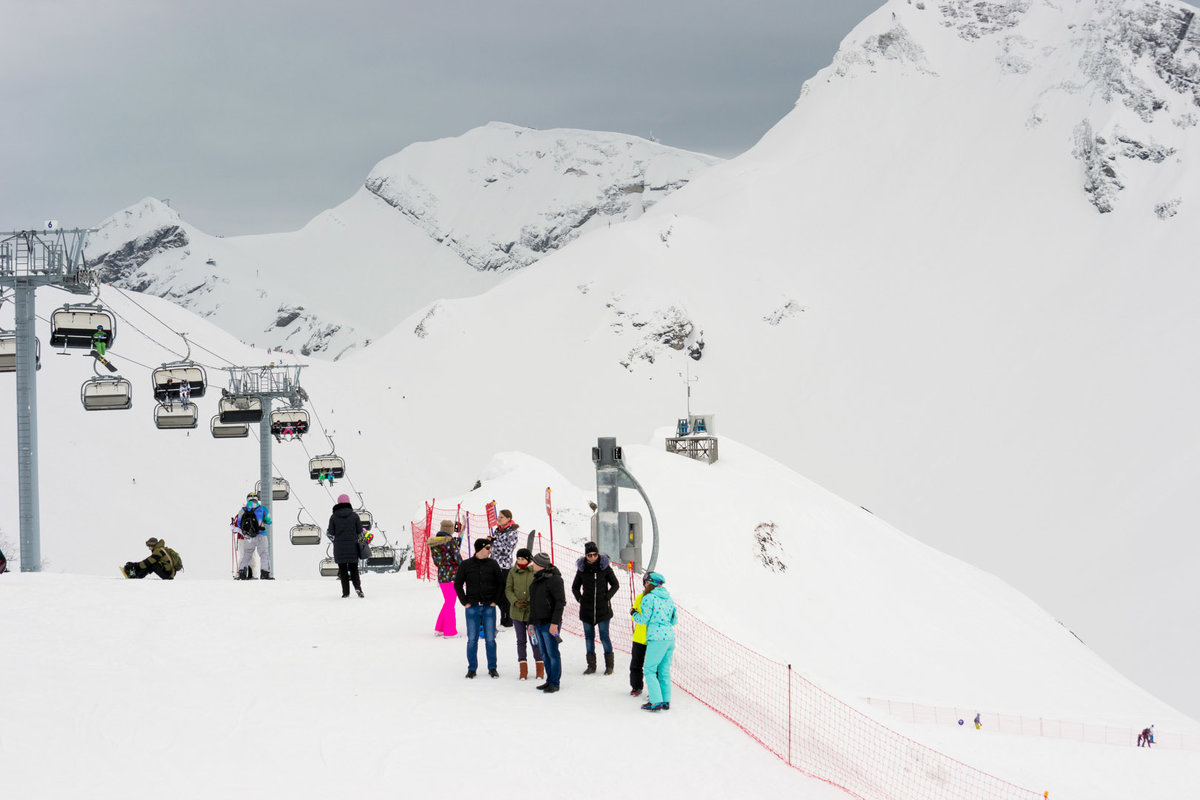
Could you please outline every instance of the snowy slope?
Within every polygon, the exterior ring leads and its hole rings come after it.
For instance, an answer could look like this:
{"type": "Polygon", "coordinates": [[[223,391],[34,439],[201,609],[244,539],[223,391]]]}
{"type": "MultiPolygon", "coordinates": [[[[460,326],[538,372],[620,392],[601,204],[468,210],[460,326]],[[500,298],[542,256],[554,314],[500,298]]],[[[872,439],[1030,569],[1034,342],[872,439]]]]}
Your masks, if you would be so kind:
{"type": "Polygon", "coordinates": [[[636,217],[718,159],[659,145],[633,136],[563,129],[541,131],[493,122],[456,138],[413,144],[376,165],[360,190],[342,204],[319,215],[298,231],[226,239],[197,230],[160,202],[150,197],[104,221],[88,244],[87,255],[105,282],[169,299],[217,322],[246,342],[335,358],[389,330],[400,319],[432,300],[482,292],[501,279],[491,272],[518,269],[570,243],[589,230],[636,217]]]}

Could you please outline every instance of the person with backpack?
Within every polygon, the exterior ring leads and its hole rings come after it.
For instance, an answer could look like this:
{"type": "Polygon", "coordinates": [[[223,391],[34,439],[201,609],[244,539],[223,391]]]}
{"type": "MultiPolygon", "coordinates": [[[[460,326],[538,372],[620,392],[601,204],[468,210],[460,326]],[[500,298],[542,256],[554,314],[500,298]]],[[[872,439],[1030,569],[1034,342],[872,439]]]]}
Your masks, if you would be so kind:
{"type": "Polygon", "coordinates": [[[584,556],[576,561],[577,572],[572,585],[572,593],[579,605],[579,617],[583,625],[586,661],[587,666],[583,674],[594,674],[597,670],[595,643],[597,631],[603,648],[605,666],[604,675],[613,674],[615,657],[609,634],[609,623],[613,616],[611,601],[620,589],[620,584],[611,566],[609,556],[600,553],[596,542],[585,542],[584,556]]]}
{"type": "Polygon", "coordinates": [[[333,508],[327,528],[326,536],[333,544],[333,557],[338,566],[338,576],[342,589],[342,598],[348,598],[351,582],[360,598],[365,597],[361,584],[359,572],[359,543],[363,536],[362,520],[351,505],[348,495],[341,494],[333,508]]]}
{"type": "Polygon", "coordinates": [[[151,536],[145,543],[152,553],[144,560],[138,563],[126,562],[121,572],[128,578],[142,579],[151,574],[157,575],[163,580],[173,580],[176,574],[183,569],[181,558],[176,551],[166,546],[165,541],[151,536]]]}
{"type": "Polygon", "coordinates": [[[435,624],[435,635],[448,638],[457,637],[456,602],[456,595],[453,582],[461,560],[459,550],[461,543],[461,536],[454,536],[456,525],[451,519],[441,520],[439,533],[428,538],[427,545],[430,549],[431,558],[437,569],[437,578],[443,597],[443,604],[435,624]]]}
{"type": "Polygon", "coordinates": [[[239,510],[234,520],[242,538],[239,542],[238,580],[249,580],[254,578],[251,565],[254,553],[258,552],[261,580],[272,580],[270,550],[267,538],[267,528],[272,522],[268,510],[260,504],[257,493],[249,493],[243,508],[239,510]]]}

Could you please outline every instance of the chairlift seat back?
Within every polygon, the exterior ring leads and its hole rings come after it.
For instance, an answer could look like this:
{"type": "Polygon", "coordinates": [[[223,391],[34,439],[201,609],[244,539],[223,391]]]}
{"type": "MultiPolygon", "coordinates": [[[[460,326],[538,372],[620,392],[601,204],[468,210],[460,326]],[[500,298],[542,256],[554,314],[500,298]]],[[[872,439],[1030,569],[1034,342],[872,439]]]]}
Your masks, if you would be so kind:
{"type": "Polygon", "coordinates": [[[373,515],[368,511],[364,509],[357,509],[355,510],[359,517],[361,525],[366,532],[372,530],[373,524],[373,515]]]}
{"type": "MultiPolygon", "coordinates": [[[[16,354],[17,350],[15,333],[0,334],[0,372],[16,372],[16,354]]],[[[40,340],[35,336],[35,369],[41,370],[41,356],[40,340]]]]}
{"type": "Polygon", "coordinates": [[[301,410],[279,410],[271,412],[271,432],[275,435],[282,435],[287,429],[291,427],[291,435],[299,436],[309,433],[309,417],[308,412],[301,410]]]}
{"type": "Polygon", "coordinates": [[[223,397],[219,404],[219,416],[222,423],[259,423],[262,419],[263,413],[262,402],[258,397],[246,396],[223,397]]]}
{"type": "Polygon", "coordinates": [[[185,407],[177,404],[169,408],[162,405],[157,405],[154,410],[154,418],[157,429],[195,429],[198,424],[198,408],[196,404],[192,403],[185,407]]]}
{"type": "Polygon", "coordinates": [[[249,429],[247,424],[243,423],[233,423],[227,424],[220,421],[219,415],[214,415],[210,423],[210,427],[213,438],[217,439],[236,438],[245,438],[249,436],[249,429]]]}
{"type": "MultiPolygon", "coordinates": [[[[321,530],[319,526],[311,524],[299,524],[290,528],[289,537],[291,544],[296,545],[316,545],[320,543],[321,539],[321,530]]],[[[336,563],[335,565],[335,575],[336,573],[336,563]]]]}
{"type": "Polygon", "coordinates": [[[103,340],[107,346],[112,346],[115,336],[113,315],[99,307],[90,309],[80,308],[75,309],[65,308],[56,310],[51,316],[51,346],[84,349],[92,349],[98,326],[103,326],[104,330],[103,340]]]}
{"type": "Polygon", "coordinates": [[[133,391],[131,382],[123,378],[96,378],[85,381],[81,388],[81,402],[84,408],[89,411],[106,410],[122,410],[131,408],[133,391]]]}
{"type": "Polygon", "coordinates": [[[207,388],[206,373],[202,367],[192,364],[174,364],[154,369],[152,375],[155,399],[162,402],[169,398],[178,399],[179,388],[185,381],[188,385],[190,397],[194,399],[203,397],[207,388]],[[172,390],[168,391],[167,384],[168,380],[174,381],[172,390]]]}
{"type": "Polygon", "coordinates": [[[311,458],[309,462],[309,471],[311,480],[317,480],[323,472],[328,472],[334,479],[340,479],[344,477],[345,473],[345,464],[344,459],[336,456],[326,455],[311,458]]]}
{"type": "Polygon", "coordinates": [[[320,561],[319,566],[319,572],[322,577],[336,577],[338,574],[338,566],[335,560],[331,558],[325,558],[320,561]]]}
{"type": "MultiPolygon", "coordinates": [[[[286,479],[277,477],[272,480],[272,500],[288,500],[290,496],[290,484],[286,479]]],[[[262,484],[261,480],[256,482],[255,489],[255,493],[261,496],[262,484]]]]}

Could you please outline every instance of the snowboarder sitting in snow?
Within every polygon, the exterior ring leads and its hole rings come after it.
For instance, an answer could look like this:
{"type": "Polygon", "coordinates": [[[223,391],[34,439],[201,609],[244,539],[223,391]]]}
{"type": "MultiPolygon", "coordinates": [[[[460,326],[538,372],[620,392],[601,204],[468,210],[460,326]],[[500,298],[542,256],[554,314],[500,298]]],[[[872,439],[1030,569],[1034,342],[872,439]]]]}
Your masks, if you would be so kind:
{"type": "Polygon", "coordinates": [[[157,575],[164,580],[172,580],[183,567],[178,553],[172,549],[167,547],[164,540],[152,537],[146,541],[146,545],[151,551],[151,555],[139,563],[127,562],[122,569],[123,574],[128,578],[142,579],[152,573],[157,575]]]}

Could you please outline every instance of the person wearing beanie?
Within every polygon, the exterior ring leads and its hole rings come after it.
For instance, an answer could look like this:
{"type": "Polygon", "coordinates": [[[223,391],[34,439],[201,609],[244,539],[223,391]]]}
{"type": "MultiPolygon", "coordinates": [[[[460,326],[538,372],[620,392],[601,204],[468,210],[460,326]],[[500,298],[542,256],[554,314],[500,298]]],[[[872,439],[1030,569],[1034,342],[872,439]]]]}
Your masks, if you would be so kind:
{"type": "Polygon", "coordinates": [[[457,597],[464,607],[467,630],[467,655],[468,669],[465,678],[473,679],[476,675],[478,664],[478,647],[480,630],[484,632],[486,656],[489,676],[498,679],[496,643],[495,638],[497,617],[496,609],[504,592],[505,576],[499,566],[491,557],[492,545],[489,539],[480,538],[474,541],[474,556],[461,562],[455,574],[454,587],[457,597]]]}
{"type": "Polygon", "coordinates": [[[610,564],[610,557],[600,553],[595,542],[585,543],[584,556],[576,560],[576,573],[572,586],[572,593],[579,606],[579,618],[583,625],[587,668],[583,674],[594,674],[597,669],[595,642],[597,631],[602,644],[605,666],[604,675],[610,675],[614,672],[615,658],[609,634],[609,623],[613,616],[611,601],[620,589],[620,584],[610,564]]]}
{"type": "Polygon", "coordinates": [[[236,579],[241,580],[253,579],[252,562],[255,553],[258,553],[261,579],[270,580],[272,567],[269,543],[266,537],[267,527],[272,522],[269,512],[261,503],[257,494],[249,493],[243,507],[239,509],[232,521],[232,526],[238,530],[238,571],[236,579]]]}
{"type": "Polygon", "coordinates": [[[342,590],[342,598],[348,598],[351,582],[359,597],[364,598],[359,572],[359,542],[363,534],[362,522],[358,514],[352,507],[346,494],[338,496],[338,501],[333,507],[326,533],[327,538],[333,543],[333,557],[338,566],[338,576],[342,590]]]}
{"type": "Polygon", "coordinates": [[[454,585],[455,574],[461,561],[460,554],[461,536],[455,536],[455,526],[453,520],[445,519],[440,524],[440,532],[427,540],[432,560],[437,569],[438,581],[443,597],[443,604],[435,624],[435,635],[450,638],[457,637],[456,600],[454,585]]]}
{"type": "Polygon", "coordinates": [[[536,632],[530,621],[530,588],[535,574],[530,565],[533,556],[529,549],[521,548],[516,551],[516,563],[507,573],[505,588],[505,594],[509,603],[516,641],[519,670],[519,680],[526,680],[528,676],[528,667],[526,642],[527,638],[532,646],[536,670],[535,678],[544,678],[544,664],[540,647],[536,637],[536,632]]]}
{"type": "MultiPolygon", "coordinates": [[[[519,526],[512,520],[512,512],[507,509],[501,509],[497,515],[497,526],[491,536],[492,556],[505,574],[513,567],[513,551],[519,540],[519,526]]],[[[505,627],[513,626],[509,601],[503,594],[499,604],[500,612],[500,624],[505,627]]]]}
{"type": "Polygon", "coordinates": [[[646,625],[646,648],[643,670],[649,700],[640,708],[649,711],[669,710],[671,694],[670,670],[675,646],[674,626],[678,620],[675,605],[665,586],[665,580],[659,572],[649,572],[643,577],[644,592],[639,609],[632,614],[635,625],[646,625]]]}
{"type": "Polygon", "coordinates": [[[546,682],[536,687],[547,694],[559,691],[561,678],[562,664],[559,648],[559,632],[566,604],[564,583],[561,574],[545,553],[538,553],[532,558],[531,567],[535,573],[530,590],[530,618],[536,629],[538,642],[541,646],[546,668],[546,682]]]}
{"type": "Polygon", "coordinates": [[[146,577],[150,574],[154,574],[163,580],[173,580],[177,572],[182,570],[182,562],[177,552],[166,546],[165,540],[151,537],[144,544],[152,551],[147,558],[140,562],[127,562],[121,569],[123,575],[127,578],[141,579],[146,577]]]}

